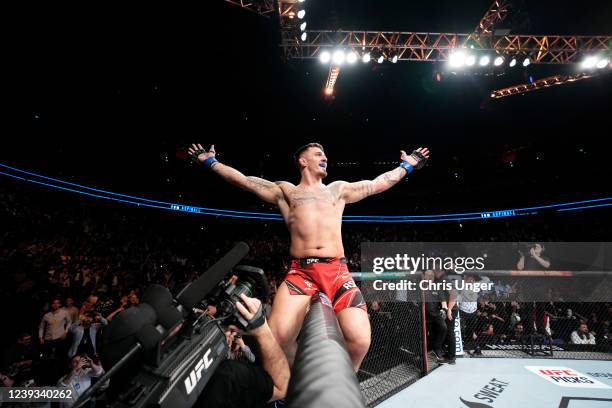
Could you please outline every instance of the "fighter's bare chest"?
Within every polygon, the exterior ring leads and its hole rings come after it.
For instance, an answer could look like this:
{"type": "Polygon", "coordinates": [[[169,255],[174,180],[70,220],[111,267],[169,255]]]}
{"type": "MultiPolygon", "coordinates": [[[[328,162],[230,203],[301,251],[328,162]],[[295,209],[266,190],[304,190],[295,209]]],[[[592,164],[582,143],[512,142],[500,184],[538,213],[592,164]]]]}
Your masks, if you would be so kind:
{"type": "Polygon", "coordinates": [[[333,211],[338,209],[338,199],[332,191],[328,189],[324,189],[316,191],[302,191],[297,189],[288,194],[288,201],[290,208],[295,210],[312,208],[320,211],[323,210],[333,211]]]}

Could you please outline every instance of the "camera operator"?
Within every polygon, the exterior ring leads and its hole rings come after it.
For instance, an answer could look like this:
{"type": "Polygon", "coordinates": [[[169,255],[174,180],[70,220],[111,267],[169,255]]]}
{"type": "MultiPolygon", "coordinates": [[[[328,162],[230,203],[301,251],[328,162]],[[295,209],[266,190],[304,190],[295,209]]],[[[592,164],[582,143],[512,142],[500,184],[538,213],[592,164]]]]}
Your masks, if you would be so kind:
{"type": "Polygon", "coordinates": [[[58,381],[57,386],[62,387],[67,387],[72,391],[75,398],[68,402],[63,402],[60,404],[62,408],[66,408],[71,406],[81,394],[83,394],[91,385],[91,379],[100,376],[104,373],[102,366],[98,364],[88,356],[85,354],[83,355],[75,355],[70,361],[70,372],[58,381]]]}
{"type": "MultiPolygon", "coordinates": [[[[219,407],[228,408],[235,407],[239,408],[262,407],[268,402],[283,398],[286,393],[290,374],[288,362],[283,351],[271,332],[264,315],[261,300],[240,294],[241,302],[236,302],[236,308],[249,323],[250,328],[247,333],[254,337],[260,349],[261,361],[261,366],[238,359],[231,359],[223,361],[217,369],[197,401],[194,407],[209,408],[219,407]]],[[[235,334],[230,334],[230,339],[234,344],[235,334]]]]}

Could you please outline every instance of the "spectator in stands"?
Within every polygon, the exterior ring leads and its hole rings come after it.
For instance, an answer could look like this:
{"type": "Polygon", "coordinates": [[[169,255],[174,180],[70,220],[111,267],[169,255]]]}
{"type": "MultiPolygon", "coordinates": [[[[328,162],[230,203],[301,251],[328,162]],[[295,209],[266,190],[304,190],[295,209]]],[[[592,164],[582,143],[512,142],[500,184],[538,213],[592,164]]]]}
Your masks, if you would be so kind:
{"type": "Polygon", "coordinates": [[[524,335],[525,335],[524,328],[523,324],[519,323],[517,323],[514,327],[512,333],[508,336],[506,340],[511,343],[520,342],[524,335]]]}
{"type": "Polygon", "coordinates": [[[39,360],[40,353],[34,342],[32,342],[32,337],[30,333],[23,333],[18,337],[17,342],[7,349],[3,354],[2,364],[1,364],[0,369],[4,372],[10,372],[12,376],[18,375],[30,370],[35,363],[39,360]]]}
{"type": "Polygon", "coordinates": [[[81,321],[71,324],[69,331],[71,335],[72,342],[68,352],[68,357],[70,358],[78,354],[86,354],[89,356],[97,356],[97,351],[96,344],[97,340],[97,336],[103,326],[107,325],[108,321],[102,317],[99,313],[93,312],[87,312],[85,315],[81,316],[81,321]]]}
{"type": "Polygon", "coordinates": [[[78,322],[79,318],[79,310],[74,304],[74,299],[71,297],[66,297],[65,304],[63,308],[68,314],[71,320],[71,323],[75,323],[78,322]]]}
{"type": "Polygon", "coordinates": [[[581,323],[578,329],[571,334],[571,342],[574,344],[588,344],[595,345],[596,341],[595,336],[593,332],[589,332],[588,327],[586,323],[581,323]]]}
{"type": "Polygon", "coordinates": [[[67,402],[63,402],[59,405],[63,408],[70,407],[78,398],[82,394],[91,386],[91,379],[102,375],[104,371],[101,365],[97,364],[95,360],[88,356],[84,355],[75,355],[70,361],[70,370],[68,374],[59,379],[57,386],[62,387],[67,387],[72,391],[75,398],[67,402]]]}
{"type": "Polygon", "coordinates": [[[228,346],[229,346],[228,355],[228,359],[254,363],[256,358],[250,348],[245,344],[241,334],[238,332],[238,328],[233,325],[229,325],[224,332],[228,346]]]}
{"type": "Polygon", "coordinates": [[[92,294],[87,297],[87,299],[82,303],[81,308],[79,314],[80,316],[84,315],[88,312],[93,311],[98,301],[98,296],[92,294]]]}
{"type": "Polygon", "coordinates": [[[0,387],[12,387],[14,383],[14,380],[10,377],[2,373],[0,373],[0,387]]]}
{"type": "Polygon", "coordinates": [[[136,290],[132,290],[128,296],[128,303],[129,307],[137,306],[139,303],[139,298],[137,293],[136,290]]]}
{"type": "Polygon", "coordinates": [[[509,320],[510,328],[512,331],[516,326],[517,324],[521,323],[522,319],[520,315],[520,306],[518,302],[512,300],[511,305],[511,311],[509,320]]]}
{"type": "Polygon", "coordinates": [[[51,310],[44,315],[39,326],[39,341],[47,355],[52,356],[56,356],[60,354],[63,349],[63,344],[67,334],[67,331],[71,323],[70,317],[67,311],[61,308],[61,300],[58,298],[53,298],[51,302],[51,310]]]}
{"type": "Polygon", "coordinates": [[[125,295],[120,297],[120,304],[118,308],[116,309],[105,318],[109,321],[110,321],[118,314],[125,310],[125,309],[129,307],[128,297],[129,296],[125,295]]]}

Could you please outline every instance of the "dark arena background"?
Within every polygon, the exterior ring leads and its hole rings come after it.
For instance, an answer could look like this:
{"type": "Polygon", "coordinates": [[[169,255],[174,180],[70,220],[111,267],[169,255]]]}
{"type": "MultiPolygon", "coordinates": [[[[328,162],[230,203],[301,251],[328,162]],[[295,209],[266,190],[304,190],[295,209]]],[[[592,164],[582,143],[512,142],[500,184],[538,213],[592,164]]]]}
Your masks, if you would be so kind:
{"type": "MultiPolygon", "coordinates": [[[[462,347],[455,360],[435,350],[437,304],[420,292],[416,300],[365,289],[372,272],[364,266],[362,242],[506,243],[517,260],[519,248],[545,247],[556,272],[555,243],[591,242],[605,249],[603,265],[611,265],[612,197],[609,142],[612,92],[612,3],[596,1],[447,1],[429,2],[342,0],[269,0],[237,1],[211,0],[186,4],[3,4],[0,164],[0,276],[2,405],[19,405],[8,391],[68,386],[77,396],[69,401],[33,399],[27,401],[62,406],[219,406],[217,400],[164,399],[151,387],[130,403],[113,392],[113,380],[91,378],[75,386],[74,355],[85,356],[108,373],[116,360],[103,354],[125,354],[108,333],[129,319],[121,314],[148,310],[146,289],[154,283],[169,288],[168,314],[155,310],[149,326],[167,340],[149,346],[136,329],[128,334],[145,349],[131,369],[153,376],[160,389],[175,391],[162,362],[196,342],[183,330],[197,318],[179,294],[185,287],[219,287],[240,263],[263,269],[269,294],[263,309],[267,314],[291,264],[290,236],[277,208],[226,182],[199,163],[188,160],[191,143],[214,144],[219,162],[265,180],[301,182],[292,154],[308,142],[322,143],[328,162],[326,182],[369,180],[400,165],[400,152],[426,146],[432,154],[424,168],[416,170],[389,190],[346,207],[341,233],[348,265],[365,298],[372,335],[369,350],[354,376],[344,337],[325,297],[314,297],[298,339],[297,355],[281,400],[257,405],[253,381],[227,396],[225,406],[356,407],[612,407],[612,295],[572,300],[555,292],[539,303],[520,297],[537,285],[550,285],[545,273],[535,274],[522,290],[480,294],[471,318],[461,326],[462,347]],[[241,241],[249,246],[249,252],[220,272],[213,265],[241,241]],[[58,298],[70,321],[44,323],[58,298]],[[580,345],[582,324],[594,341],[580,345]],[[151,361],[151,347],[161,349],[158,362],[151,361]],[[163,316],[179,314],[183,313],[167,327],[163,316]],[[97,392],[77,401],[90,384],[97,392]],[[545,328],[537,326],[539,312],[545,316],[545,328]]],[[[476,275],[476,280],[510,288],[514,262],[498,270],[476,275]]],[[[226,326],[208,308],[202,334],[209,341],[226,326]]],[[[569,289],[582,285],[579,274],[563,269],[554,284],[569,289]]],[[[258,366],[269,371],[255,336],[243,333],[258,366]]],[[[225,349],[202,378],[210,381],[226,353],[225,349]]],[[[212,307],[203,291],[195,308],[212,307]]],[[[596,273],[609,280],[603,266],[596,273]]],[[[116,377],[131,380],[125,370],[116,377]]]]}

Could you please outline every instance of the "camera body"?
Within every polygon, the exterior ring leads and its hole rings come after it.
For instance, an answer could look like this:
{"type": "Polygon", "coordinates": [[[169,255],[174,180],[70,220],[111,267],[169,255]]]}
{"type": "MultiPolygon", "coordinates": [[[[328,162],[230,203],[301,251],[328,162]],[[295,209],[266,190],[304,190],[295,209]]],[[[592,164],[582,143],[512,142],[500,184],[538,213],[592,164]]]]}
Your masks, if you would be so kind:
{"type": "Polygon", "coordinates": [[[215,305],[217,309],[217,317],[221,318],[228,317],[225,321],[225,325],[235,324],[245,329],[248,323],[236,308],[236,304],[240,299],[240,295],[244,294],[249,297],[254,297],[260,299],[264,305],[269,298],[268,282],[262,269],[245,265],[238,265],[233,270],[234,277],[225,282],[221,282],[219,286],[206,301],[206,305],[215,305]]]}
{"type": "Polygon", "coordinates": [[[163,408],[181,407],[186,408],[193,406],[219,364],[227,357],[229,349],[221,323],[225,325],[235,324],[245,328],[248,324],[236,308],[241,294],[258,298],[266,303],[268,299],[268,284],[262,269],[241,265],[231,269],[229,276],[220,281],[200,303],[200,307],[204,310],[210,305],[216,306],[217,310],[215,318],[204,313],[199,315],[190,310],[177,332],[167,336],[156,346],[156,350],[140,360],[132,372],[124,373],[112,400],[109,406],[137,408],[153,405],[163,408]]]}

